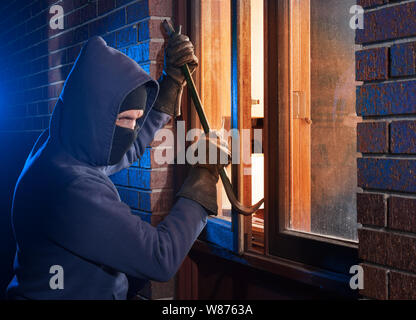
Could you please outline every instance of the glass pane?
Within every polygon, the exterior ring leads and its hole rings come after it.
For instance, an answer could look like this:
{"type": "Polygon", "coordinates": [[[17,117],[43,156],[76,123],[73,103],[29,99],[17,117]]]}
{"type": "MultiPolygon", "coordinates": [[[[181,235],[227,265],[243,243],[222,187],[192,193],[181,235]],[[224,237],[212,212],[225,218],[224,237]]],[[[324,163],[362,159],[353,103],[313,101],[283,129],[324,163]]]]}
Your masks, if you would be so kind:
{"type": "Polygon", "coordinates": [[[355,113],[355,30],[350,28],[350,7],[356,4],[356,0],[293,0],[292,5],[293,28],[292,32],[292,63],[297,64],[292,71],[292,145],[292,156],[295,162],[292,166],[292,211],[290,227],[295,230],[356,241],[357,237],[356,204],[357,181],[356,154],[356,126],[358,119],[355,113]]]}
{"type": "MultiPolygon", "coordinates": [[[[204,0],[199,2],[201,18],[198,25],[200,37],[200,65],[201,85],[200,94],[210,126],[212,130],[219,130],[223,128],[228,131],[231,129],[231,33],[231,0],[204,0]]],[[[218,216],[231,221],[231,205],[229,202],[221,183],[220,181],[217,188],[218,192],[219,209],[218,216]]],[[[231,180],[231,165],[226,170],[231,180]]]]}

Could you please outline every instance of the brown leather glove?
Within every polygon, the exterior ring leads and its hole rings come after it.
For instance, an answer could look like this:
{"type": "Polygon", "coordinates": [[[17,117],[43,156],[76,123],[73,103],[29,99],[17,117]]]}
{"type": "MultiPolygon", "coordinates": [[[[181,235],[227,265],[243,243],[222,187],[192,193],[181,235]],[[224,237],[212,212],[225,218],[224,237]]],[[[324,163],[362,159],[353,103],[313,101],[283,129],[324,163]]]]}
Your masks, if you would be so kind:
{"type": "Polygon", "coordinates": [[[220,138],[220,136],[215,132],[213,130],[209,136],[202,135],[197,144],[196,145],[196,151],[206,153],[200,157],[199,153],[197,158],[202,160],[202,161],[193,165],[189,172],[188,176],[177,196],[187,198],[196,201],[201,205],[212,215],[216,216],[218,212],[216,183],[217,184],[219,177],[219,171],[231,162],[231,154],[228,148],[227,142],[220,138]]]}
{"type": "Polygon", "coordinates": [[[186,84],[185,76],[183,74],[181,68],[183,65],[188,64],[191,74],[194,72],[198,65],[198,60],[194,53],[194,49],[193,45],[187,36],[181,34],[179,29],[179,32],[175,33],[169,38],[167,47],[165,51],[165,60],[164,73],[159,80],[160,88],[159,94],[154,106],[155,109],[176,117],[180,115],[180,107],[183,88],[186,84]]]}

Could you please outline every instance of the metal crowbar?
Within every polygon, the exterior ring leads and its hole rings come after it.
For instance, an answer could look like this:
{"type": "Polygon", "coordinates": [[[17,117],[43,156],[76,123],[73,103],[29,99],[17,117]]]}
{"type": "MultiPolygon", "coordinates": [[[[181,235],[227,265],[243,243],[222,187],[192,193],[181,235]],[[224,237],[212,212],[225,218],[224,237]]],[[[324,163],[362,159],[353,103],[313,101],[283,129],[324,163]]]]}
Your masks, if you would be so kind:
{"type": "MultiPolygon", "coordinates": [[[[228,198],[234,210],[240,214],[245,216],[249,216],[253,214],[258,211],[258,210],[264,202],[264,198],[256,204],[252,206],[246,206],[241,203],[237,198],[234,193],[233,188],[224,168],[219,173],[226,192],[228,198]]],[[[202,104],[201,100],[195,86],[194,82],[187,64],[185,64],[181,69],[186,79],[189,91],[196,110],[198,115],[205,134],[209,134],[210,130],[209,126],[202,104]]],[[[165,30],[169,37],[172,37],[175,31],[171,24],[166,20],[163,21],[163,26],[165,30]]]]}

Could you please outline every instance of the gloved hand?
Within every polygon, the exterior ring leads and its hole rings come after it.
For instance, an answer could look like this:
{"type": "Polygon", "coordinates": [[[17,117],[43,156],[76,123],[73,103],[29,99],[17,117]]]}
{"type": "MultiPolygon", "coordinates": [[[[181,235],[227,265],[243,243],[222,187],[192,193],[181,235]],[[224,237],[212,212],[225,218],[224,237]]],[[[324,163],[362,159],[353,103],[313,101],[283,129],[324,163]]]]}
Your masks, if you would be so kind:
{"type": "Polygon", "coordinates": [[[186,80],[180,68],[187,63],[191,73],[192,74],[198,66],[198,60],[194,53],[194,46],[186,35],[182,35],[180,30],[176,33],[175,33],[169,38],[167,47],[165,51],[165,60],[164,73],[159,80],[160,88],[159,94],[154,106],[155,109],[176,117],[180,115],[180,107],[183,88],[186,84],[186,80]]]}
{"type": "Polygon", "coordinates": [[[219,171],[231,162],[231,153],[228,148],[228,143],[221,138],[218,133],[212,131],[210,135],[202,135],[196,145],[196,150],[199,152],[204,152],[205,154],[201,156],[198,153],[198,159],[202,159],[206,160],[192,166],[187,178],[177,196],[187,198],[196,201],[201,205],[212,215],[217,215],[218,211],[216,185],[219,178],[219,171]]]}

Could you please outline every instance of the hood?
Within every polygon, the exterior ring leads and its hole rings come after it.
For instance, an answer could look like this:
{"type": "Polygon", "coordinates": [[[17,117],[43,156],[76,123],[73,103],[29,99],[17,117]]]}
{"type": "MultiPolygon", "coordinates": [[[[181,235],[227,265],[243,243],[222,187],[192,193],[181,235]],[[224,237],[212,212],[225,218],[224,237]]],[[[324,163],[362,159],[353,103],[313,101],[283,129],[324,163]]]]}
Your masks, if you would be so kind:
{"type": "Polygon", "coordinates": [[[108,165],[117,116],[122,102],[131,91],[146,83],[148,94],[147,103],[144,116],[137,121],[141,129],[151,109],[158,94],[159,84],[149,75],[133,60],[116,49],[109,47],[103,39],[97,36],[90,39],[83,47],[65,83],[52,115],[50,125],[50,137],[53,141],[57,141],[68,153],[78,160],[93,166],[104,166],[108,165]]]}

